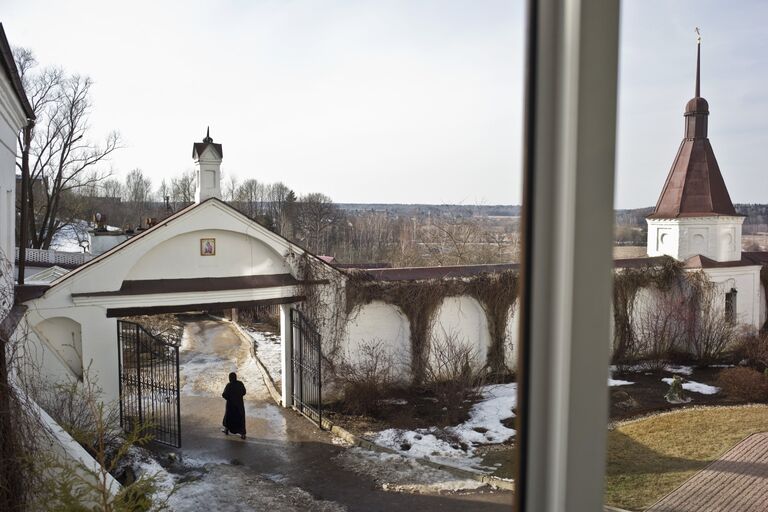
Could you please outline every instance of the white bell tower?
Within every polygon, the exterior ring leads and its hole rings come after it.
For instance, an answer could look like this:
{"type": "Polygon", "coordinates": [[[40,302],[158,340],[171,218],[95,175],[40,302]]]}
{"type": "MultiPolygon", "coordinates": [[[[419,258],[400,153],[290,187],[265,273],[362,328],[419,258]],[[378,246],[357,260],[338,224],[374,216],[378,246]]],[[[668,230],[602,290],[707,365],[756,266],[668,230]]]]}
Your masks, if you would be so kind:
{"type": "Polygon", "coordinates": [[[700,95],[700,37],[697,48],[695,95],[686,105],[684,137],[654,211],[647,218],[648,229],[647,252],[649,256],[669,255],[681,262],[697,255],[719,262],[741,261],[742,245],[742,225],[745,217],[737,213],[731,200],[708,137],[708,123],[709,109],[708,102],[700,95]]]}
{"type": "Polygon", "coordinates": [[[210,136],[210,131],[208,127],[206,136],[201,143],[194,143],[193,148],[193,156],[195,167],[197,184],[195,200],[199,203],[212,197],[221,198],[221,164],[223,157],[222,145],[213,143],[213,139],[210,136]]]}

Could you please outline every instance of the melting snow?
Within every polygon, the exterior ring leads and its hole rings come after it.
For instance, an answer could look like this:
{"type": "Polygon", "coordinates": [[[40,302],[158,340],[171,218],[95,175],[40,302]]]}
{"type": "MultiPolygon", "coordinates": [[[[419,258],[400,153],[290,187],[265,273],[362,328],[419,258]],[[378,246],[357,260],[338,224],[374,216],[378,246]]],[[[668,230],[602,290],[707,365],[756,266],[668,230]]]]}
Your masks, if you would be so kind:
{"type": "Polygon", "coordinates": [[[448,492],[477,489],[485,485],[475,480],[458,477],[447,471],[426,466],[411,458],[395,454],[373,452],[362,448],[352,448],[342,452],[336,459],[344,468],[373,478],[382,489],[403,492],[421,493],[448,492]]]}
{"type": "MultiPolygon", "coordinates": [[[[693,381],[687,381],[682,384],[683,389],[689,391],[709,395],[715,394],[719,392],[720,388],[713,386],[693,381]]],[[[671,385],[673,378],[663,378],[662,381],[666,383],[671,385]]]]}
{"type": "Polygon", "coordinates": [[[282,354],[281,339],[279,335],[268,331],[261,331],[248,328],[242,328],[252,339],[254,343],[254,348],[259,358],[267,369],[270,375],[277,385],[282,382],[282,354]]]}
{"type": "Polygon", "coordinates": [[[427,458],[442,463],[476,471],[485,471],[489,469],[481,466],[481,459],[475,456],[475,445],[503,443],[515,436],[515,430],[504,426],[503,420],[514,417],[513,409],[516,405],[516,383],[509,384],[485,386],[479,390],[483,400],[475,404],[470,410],[470,418],[458,426],[441,429],[435,427],[414,430],[388,429],[374,434],[373,438],[376,443],[393,449],[406,456],[416,458],[427,458]]]}
{"type": "Polygon", "coordinates": [[[609,378],[608,381],[608,386],[613,387],[617,386],[632,385],[635,383],[633,382],[622,380],[609,378]]]}
{"type": "Polygon", "coordinates": [[[691,366],[673,365],[668,365],[664,367],[664,371],[672,373],[684,375],[689,376],[693,374],[693,369],[691,366]]]}

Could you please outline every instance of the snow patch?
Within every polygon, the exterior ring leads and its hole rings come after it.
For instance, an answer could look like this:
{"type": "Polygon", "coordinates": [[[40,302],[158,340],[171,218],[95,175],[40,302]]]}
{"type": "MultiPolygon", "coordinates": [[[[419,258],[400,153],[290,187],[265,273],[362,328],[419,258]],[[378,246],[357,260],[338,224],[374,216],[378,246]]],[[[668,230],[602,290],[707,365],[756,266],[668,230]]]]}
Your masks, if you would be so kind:
{"type": "Polygon", "coordinates": [[[280,336],[270,331],[262,331],[249,328],[242,328],[251,337],[255,351],[258,357],[267,369],[270,375],[276,384],[281,383],[282,379],[282,348],[280,336]]]}
{"type": "Polygon", "coordinates": [[[611,387],[621,386],[628,385],[632,385],[635,383],[633,382],[624,380],[614,379],[609,378],[608,381],[608,386],[611,387]]]}
{"type": "Polygon", "coordinates": [[[513,409],[516,404],[516,383],[480,387],[480,395],[484,398],[470,409],[470,419],[459,425],[442,429],[435,427],[413,430],[389,429],[373,434],[374,442],[392,449],[405,456],[415,458],[425,458],[449,465],[478,472],[486,472],[493,469],[481,466],[482,459],[475,455],[477,445],[503,443],[515,436],[515,430],[505,426],[503,421],[514,417],[513,409]]]}
{"type": "MultiPolygon", "coordinates": [[[[719,392],[720,388],[713,386],[693,381],[687,381],[682,384],[683,389],[689,391],[707,395],[715,394],[719,392]]],[[[662,381],[669,385],[673,382],[673,378],[663,378],[662,381]]]]}
{"type": "Polygon", "coordinates": [[[456,476],[446,471],[426,466],[413,459],[398,454],[380,453],[358,448],[352,448],[342,452],[336,459],[342,467],[357,473],[373,478],[382,489],[398,492],[421,493],[442,493],[478,489],[486,485],[478,481],[456,476]]]}
{"type": "Polygon", "coordinates": [[[667,365],[664,367],[664,371],[672,373],[684,375],[689,376],[693,374],[693,369],[691,366],[673,365],[667,365]]]}

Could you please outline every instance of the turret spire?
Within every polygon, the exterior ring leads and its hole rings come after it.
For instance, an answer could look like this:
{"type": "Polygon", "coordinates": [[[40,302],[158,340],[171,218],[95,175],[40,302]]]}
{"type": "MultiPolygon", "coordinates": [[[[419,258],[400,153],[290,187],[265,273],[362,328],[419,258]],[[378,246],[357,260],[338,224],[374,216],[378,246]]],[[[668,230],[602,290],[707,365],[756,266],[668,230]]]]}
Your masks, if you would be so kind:
{"type": "Polygon", "coordinates": [[[204,143],[212,143],[213,141],[213,140],[210,136],[210,129],[208,125],[207,129],[206,136],[203,140],[204,143]]]}
{"type": "Polygon", "coordinates": [[[700,31],[699,27],[696,27],[695,31],[697,35],[697,55],[696,74],[695,93],[695,97],[700,97],[700,58],[701,38],[700,31]]]}

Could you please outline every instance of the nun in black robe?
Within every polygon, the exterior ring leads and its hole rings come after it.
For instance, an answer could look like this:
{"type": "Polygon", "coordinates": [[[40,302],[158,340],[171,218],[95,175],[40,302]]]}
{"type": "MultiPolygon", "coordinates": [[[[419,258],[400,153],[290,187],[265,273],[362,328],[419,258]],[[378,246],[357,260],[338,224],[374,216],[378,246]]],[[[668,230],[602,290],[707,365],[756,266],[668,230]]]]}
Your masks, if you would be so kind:
{"type": "Polygon", "coordinates": [[[235,434],[240,434],[241,438],[245,439],[246,435],[244,402],[243,397],[247,393],[243,383],[237,380],[236,372],[229,373],[229,382],[226,386],[222,395],[226,402],[226,407],[222,431],[226,434],[232,433],[235,434]]]}

